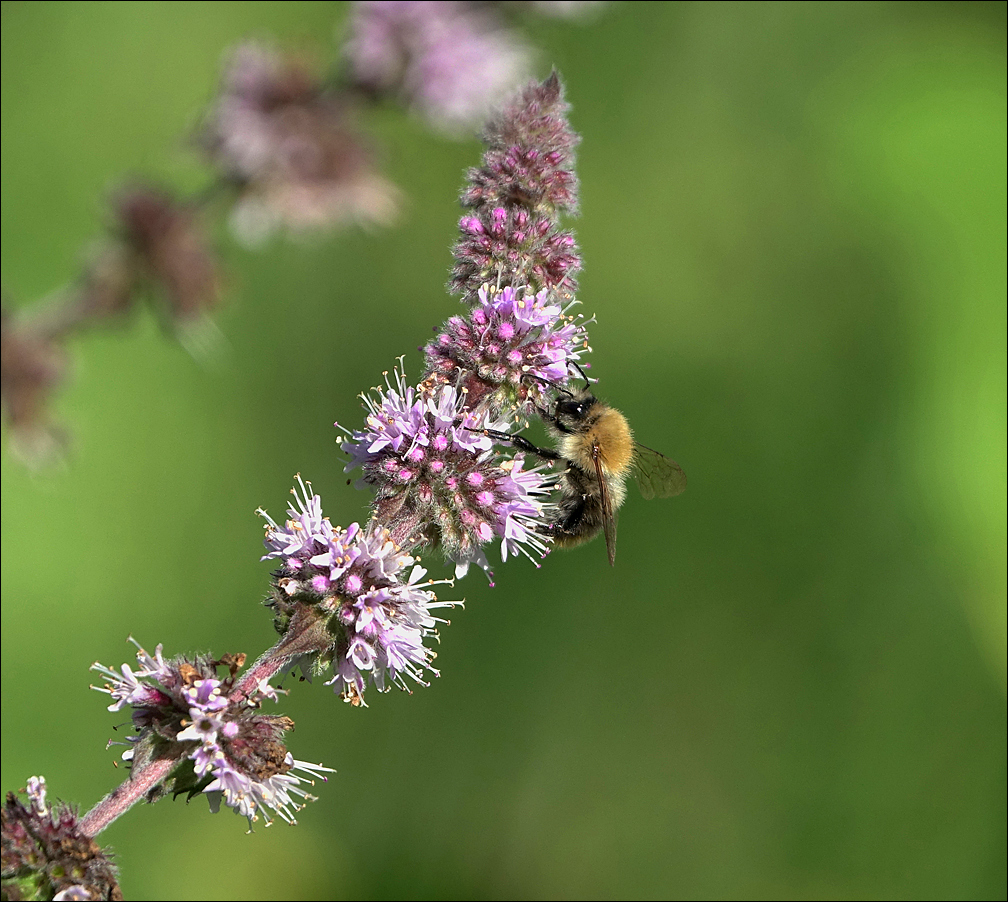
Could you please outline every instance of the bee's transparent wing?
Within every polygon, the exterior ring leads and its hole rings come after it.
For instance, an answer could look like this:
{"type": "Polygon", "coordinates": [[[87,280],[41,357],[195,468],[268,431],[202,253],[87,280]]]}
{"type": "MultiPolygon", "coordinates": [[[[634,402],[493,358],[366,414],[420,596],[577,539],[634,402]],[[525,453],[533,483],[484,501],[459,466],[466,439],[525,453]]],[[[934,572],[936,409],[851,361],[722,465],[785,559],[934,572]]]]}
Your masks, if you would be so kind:
{"type": "Polygon", "coordinates": [[[675,461],[652,449],[637,443],[635,447],[635,455],[631,471],[638,483],[642,496],[646,499],[672,497],[680,494],[685,490],[687,483],[686,475],[682,469],[675,461]]]}
{"type": "Polygon", "coordinates": [[[609,561],[611,566],[615,565],[616,534],[616,521],[606,480],[604,476],[598,444],[593,445],[592,454],[599,488],[602,522],[609,561]]]}

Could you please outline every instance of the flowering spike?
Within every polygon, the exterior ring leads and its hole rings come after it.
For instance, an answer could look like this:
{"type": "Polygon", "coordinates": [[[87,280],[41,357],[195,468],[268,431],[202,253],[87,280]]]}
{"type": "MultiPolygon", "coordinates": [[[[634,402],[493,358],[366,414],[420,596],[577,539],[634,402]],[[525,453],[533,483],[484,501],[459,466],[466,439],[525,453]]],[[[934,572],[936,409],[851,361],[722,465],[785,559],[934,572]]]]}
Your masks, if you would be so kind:
{"type": "Polygon", "coordinates": [[[495,414],[507,410],[515,410],[522,416],[534,415],[543,402],[543,386],[565,384],[572,369],[588,346],[584,318],[570,313],[574,300],[562,306],[546,288],[534,293],[529,288],[508,286],[500,290],[485,284],[479,289],[477,300],[468,316],[453,316],[425,348],[427,363],[425,379],[434,385],[460,385],[467,394],[467,404],[474,409],[484,406],[495,414]]]}
{"type": "Polygon", "coordinates": [[[306,623],[326,637],[324,646],[291,662],[317,674],[331,666],[334,675],[328,682],[347,700],[361,705],[364,690],[370,681],[382,692],[394,684],[408,690],[407,678],[426,687],[425,671],[437,676],[431,665],[434,655],[424,644],[425,637],[433,635],[436,621],[430,610],[453,604],[436,600],[431,581],[421,582],[426,572],[411,555],[401,550],[388,529],[374,523],[364,528],[353,522],[346,530],[334,526],[322,515],[320,497],[311,493],[311,485],[298,479],[300,490],[288,510],[289,518],[282,527],[267,516],[265,559],[278,559],[282,564],[274,574],[269,604],[274,610],[277,629],[289,637],[306,623]]]}
{"type": "Polygon", "coordinates": [[[503,558],[524,543],[538,552],[544,549],[541,526],[545,521],[543,498],[553,483],[538,469],[523,470],[522,455],[506,460],[494,451],[490,433],[504,430],[511,421],[471,410],[465,391],[457,391],[452,385],[409,387],[403,374],[396,370],[395,384],[375,397],[365,396],[366,429],[346,432],[341,447],[351,458],[345,469],[363,468],[363,483],[375,488],[374,519],[389,529],[392,540],[405,547],[438,546],[456,565],[456,575],[463,576],[471,562],[490,570],[482,546],[496,538],[501,540],[503,558]]]}
{"type": "Polygon", "coordinates": [[[542,83],[531,83],[484,128],[485,151],[482,166],[468,171],[468,183],[461,196],[461,204],[467,212],[460,221],[461,236],[454,249],[456,261],[448,287],[472,304],[482,284],[489,281],[498,287],[528,285],[534,293],[546,288],[567,299],[577,288],[576,274],[581,264],[572,233],[560,229],[557,215],[577,213],[578,185],[574,169],[574,148],[580,139],[566,120],[568,109],[556,71],[542,83]]]}
{"type": "Polygon", "coordinates": [[[276,817],[293,824],[295,812],[312,799],[302,786],[330,769],[294,759],[282,742],[283,735],[295,726],[290,718],[257,713],[264,699],[277,699],[277,691],[265,684],[247,693],[234,691],[235,674],[245,656],[225,656],[219,661],[205,655],[164,660],[160,644],[151,656],[138,644],[138,672],[124,664],[119,672],[95,662],[91,668],[106,678],[104,686],[92,687],[110,695],[114,701],[109,710],[116,711],[129,704],[136,734],[128,738],[122,759],[137,767],[172,748],[181,748],[179,761],[189,760],[191,769],[176,767],[157,792],[207,793],[212,810],[217,811],[221,800],[248,820],[250,825],[261,817],[267,825],[276,817]],[[221,680],[216,668],[226,666],[230,674],[221,680]]]}

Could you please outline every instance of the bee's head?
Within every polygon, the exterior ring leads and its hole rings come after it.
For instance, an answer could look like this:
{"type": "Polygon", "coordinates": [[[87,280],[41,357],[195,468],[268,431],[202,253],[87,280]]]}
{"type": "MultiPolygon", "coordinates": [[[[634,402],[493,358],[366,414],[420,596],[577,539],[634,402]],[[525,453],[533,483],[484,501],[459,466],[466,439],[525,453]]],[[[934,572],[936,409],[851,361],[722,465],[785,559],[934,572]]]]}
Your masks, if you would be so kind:
{"type": "Polygon", "coordinates": [[[556,425],[561,431],[569,433],[581,431],[585,426],[593,411],[600,403],[587,388],[568,397],[557,400],[554,415],[556,425]]]}

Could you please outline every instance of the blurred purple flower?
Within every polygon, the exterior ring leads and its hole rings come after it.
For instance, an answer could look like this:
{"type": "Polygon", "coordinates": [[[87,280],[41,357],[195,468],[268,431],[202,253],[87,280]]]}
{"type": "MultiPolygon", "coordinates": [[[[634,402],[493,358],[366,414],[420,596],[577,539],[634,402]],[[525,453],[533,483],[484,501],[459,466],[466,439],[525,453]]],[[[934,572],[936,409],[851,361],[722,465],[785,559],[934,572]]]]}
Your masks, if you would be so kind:
{"type": "Polygon", "coordinates": [[[207,325],[206,312],[219,302],[220,284],[216,259],[201,229],[196,211],[154,188],[139,185],[120,192],[113,203],[115,237],[103,242],[92,256],[77,284],[63,289],[46,302],[20,313],[18,319],[2,311],[2,393],[4,412],[14,434],[15,446],[30,463],[43,462],[55,456],[65,443],[65,435],[50,424],[45,411],[49,398],[64,378],[68,365],[62,343],[73,331],[128,313],[142,289],[148,289],[160,306],[161,315],[180,340],[192,350],[200,350],[191,343],[207,325]]]}
{"type": "Polygon", "coordinates": [[[505,28],[491,8],[482,4],[458,2],[421,2],[360,2],[353,5],[348,39],[344,49],[353,83],[370,93],[395,97],[436,126],[451,133],[477,126],[491,107],[507,95],[529,70],[531,53],[514,31],[505,28]]]}
{"type": "Polygon", "coordinates": [[[51,424],[46,410],[50,397],[63,381],[67,367],[66,355],[61,346],[34,329],[30,323],[17,324],[7,310],[3,310],[0,328],[0,392],[4,415],[12,431],[12,437],[21,456],[30,463],[40,463],[52,457],[65,441],[63,434],[51,424]]]}
{"type": "Polygon", "coordinates": [[[232,52],[226,66],[218,99],[207,113],[201,134],[201,142],[227,179],[240,190],[232,220],[236,233],[248,243],[257,243],[281,226],[295,232],[329,228],[348,222],[387,224],[394,219],[398,206],[398,190],[374,171],[372,151],[352,127],[345,97],[328,91],[299,61],[285,60],[268,48],[248,42],[232,52]]]}
{"type": "MultiPolygon", "coordinates": [[[[114,273],[107,264],[102,286],[147,284],[164,300],[166,312],[173,325],[182,326],[196,322],[219,302],[221,283],[216,258],[203,231],[197,212],[164,192],[147,186],[136,186],[121,191],[114,204],[118,228],[131,255],[119,261],[127,270],[123,273],[114,273]]],[[[101,274],[100,270],[92,270],[92,279],[101,274]]]]}

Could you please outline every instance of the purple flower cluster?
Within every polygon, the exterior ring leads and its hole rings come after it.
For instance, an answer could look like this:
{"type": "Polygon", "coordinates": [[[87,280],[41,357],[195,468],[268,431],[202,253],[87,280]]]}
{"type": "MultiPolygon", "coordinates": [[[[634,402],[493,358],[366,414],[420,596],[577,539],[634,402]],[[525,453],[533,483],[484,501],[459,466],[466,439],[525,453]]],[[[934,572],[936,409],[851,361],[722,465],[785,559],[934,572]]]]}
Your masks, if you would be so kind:
{"type": "Polygon", "coordinates": [[[452,274],[451,289],[468,294],[481,281],[500,275],[502,284],[528,284],[546,287],[568,296],[573,293],[576,283],[573,274],[581,267],[573,236],[570,232],[557,230],[553,218],[521,208],[508,210],[505,206],[493,206],[485,220],[475,215],[464,216],[460,221],[461,237],[455,248],[457,262],[452,274]]]}
{"type": "Polygon", "coordinates": [[[438,607],[452,607],[452,602],[438,602],[429,581],[422,581],[427,572],[393,540],[389,529],[375,525],[363,529],[354,522],[346,530],[334,526],[322,515],[320,498],[298,477],[301,492],[293,491],[295,502],[289,506],[287,522],[281,527],[263,511],[258,511],[267,521],[265,542],[268,552],[262,559],[279,559],[283,565],[276,571],[269,603],[275,611],[278,629],[285,633],[292,623],[315,619],[323,623],[328,645],[299,661],[303,669],[320,673],[331,665],[334,674],[326,685],[332,685],[348,701],[358,704],[369,681],[384,692],[394,683],[407,690],[406,677],[426,686],[425,671],[438,675],[431,665],[435,653],[422,643],[435,632],[436,619],[430,612],[438,607]]]}
{"type": "Polygon", "coordinates": [[[284,60],[268,48],[247,43],[235,49],[226,68],[220,95],[204,123],[201,141],[226,178],[238,187],[240,195],[232,218],[236,233],[249,243],[256,243],[279,226],[298,232],[356,221],[386,224],[396,217],[399,192],[373,169],[373,153],[351,126],[346,97],[330,93],[299,62],[284,60]]]}
{"type": "Polygon", "coordinates": [[[536,292],[544,288],[569,299],[577,288],[576,275],[581,265],[573,234],[559,227],[558,215],[577,212],[578,184],[574,169],[574,150],[580,138],[570,127],[560,79],[554,72],[545,82],[530,84],[488,124],[483,134],[486,147],[482,166],[468,171],[468,184],[460,197],[463,208],[469,211],[460,221],[461,236],[454,249],[456,261],[449,286],[471,303],[484,283],[515,286],[528,285],[536,292]]]}
{"type": "Polygon", "coordinates": [[[405,2],[360,2],[353,6],[349,37],[344,49],[354,82],[369,93],[394,96],[436,126],[454,132],[478,124],[490,107],[504,97],[527,72],[531,54],[514,32],[504,28],[490,8],[476,3],[413,1],[405,2]]]}
{"type": "Polygon", "coordinates": [[[12,792],[8,793],[2,813],[2,874],[4,899],[50,898],[57,900],[122,899],[117,871],[108,853],[82,831],[76,810],[63,803],[50,806],[46,799],[46,780],[42,777],[31,777],[26,786],[27,805],[12,792]]]}
{"type": "Polygon", "coordinates": [[[295,726],[288,717],[258,714],[263,699],[277,700],[277,692],[264,681],[252,692],[231,694],[235,673],[244,661],[244,656],[228,656],[218,661],[202,654],[191,659],[180,657],[165,661],[160,644],[152,656],[138,645],[137,659],[141,667],[135,672],[125,663],[118,672],[96,662],[91,668],[107,679],[105,685],[95,688],[112,696],[111,712],[130,706],[136,735],[129,738],[131,746],[122,756],[127,762],[150,758],[158,748],[182,746],[181,757],[193,762],[194,780],[188,785],[182,775],[175,779],[174,791],[201,791],[207,795],[212,810],[217,811],[221,800],[252,823],[262,817],[268,826],[274,815],[292,824],[303,803],[315,799],[302,787],[332,771],[328,768],[294,759],[282,743],[283,734],[295,726]],[[216,673],[219,665],[226,665],[231,673],[222,680],[216,673]]]}
{"type": "Polygon", "coordinates": [[[456,575],[463,576],[473,561],[486,570],[490,569],[481,546],[497,538],[501,540],[501,558],[518,553],[542,556],[547,549],[539,527],[544,521],[544,498],[553,483],[537,469],[525,470],[522,454],[506,459],[495,452],[488,432],[502,431],[511,421],[473,412],[466,404],[466,396],[450,385],[408,387],[404,377],[397,369],[394,385],[390,383],[374,397],[362,395],[368,413],[365,430],[347,431],[341,447],[351,458],[345,469],[363,468],[363,483],[375,489],[374,518],[388,528],[394,540],[405,547],[436,545],[456,564],[456,575]]]}
{"type": "Polygon", "coordinates": [[[480,290],[468,316],[454,316],[446,322],[435,339],[425,347],[428,379],[437,384],[459,386],[472,410],[485,406],[491,411],[516,410],[530,415],[542,396],[543,386],[561,384],[567,381],[572,366],[588,348],[584,318],[569,313],[574,301],[561,306],[546,288],[534,293],[525,287],[497,289],[485,284],[480,290]]]}

